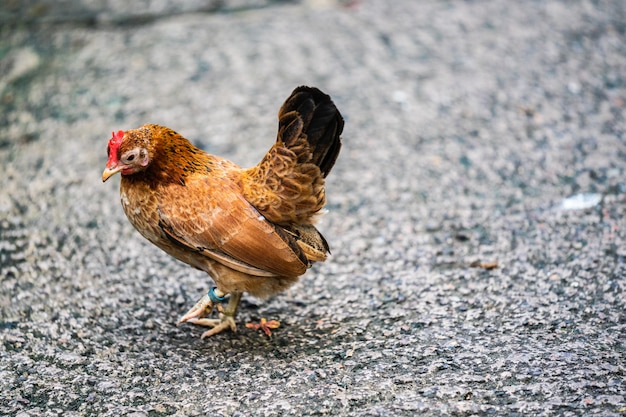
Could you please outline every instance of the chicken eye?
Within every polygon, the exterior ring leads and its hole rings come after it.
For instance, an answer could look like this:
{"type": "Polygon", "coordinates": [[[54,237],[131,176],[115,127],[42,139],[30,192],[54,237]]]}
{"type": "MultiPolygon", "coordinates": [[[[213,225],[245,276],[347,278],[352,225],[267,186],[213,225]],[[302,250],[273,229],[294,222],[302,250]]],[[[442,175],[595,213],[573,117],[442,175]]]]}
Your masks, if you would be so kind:
{"type": "Polygon", "coordinates": [[[137,159],[138,155],[138,151],[137,150],[133,150],[124,154],[122,158],[124,163],[128,164],[133,162],[137,159]]]}

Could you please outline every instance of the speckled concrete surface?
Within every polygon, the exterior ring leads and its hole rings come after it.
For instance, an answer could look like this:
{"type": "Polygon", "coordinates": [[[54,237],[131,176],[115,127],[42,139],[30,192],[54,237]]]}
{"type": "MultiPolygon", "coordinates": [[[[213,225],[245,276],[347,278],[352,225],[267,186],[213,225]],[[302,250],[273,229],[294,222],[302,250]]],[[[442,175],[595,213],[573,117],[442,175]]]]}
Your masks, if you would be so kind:
{"type": "Polygon", "coordinates": [[[0,18],[0,227],[0,414],[9,416],[98,415],[158,416],[162,415],[263,416],[312,415],[378,416],[579,415],[618,416],[626,414],[626,219],[626,4],[622,1],[503,1],[389,2],[385,1],[219,2],[218,11],[167,8],[168,2],[145,2],[151,18],[116,19],[128,11],[93,9],[83,0],[77,13],[61,20],[42,2],[28,2],[28,11],[6,2],[0,18]],[[274,140],[278,107],[297,84],[315,85],[330,93],[346,118],[343,152],[328,182],[329,211],[319,225],[331,244],[333,257],[314,268],[289,291],[266,301],[245,297],[239,323],[266,317],[282,321],[272,339],[241,325],[239,331],[200,341],[201,328],[174,324],[211,284],[208,278],[161,253],[138,235],[126,220],[119,203],[118,180],[100,183],[110,132],[152,122],[168,125],[209,151],[248,165],[256,163],[274,140]]]}

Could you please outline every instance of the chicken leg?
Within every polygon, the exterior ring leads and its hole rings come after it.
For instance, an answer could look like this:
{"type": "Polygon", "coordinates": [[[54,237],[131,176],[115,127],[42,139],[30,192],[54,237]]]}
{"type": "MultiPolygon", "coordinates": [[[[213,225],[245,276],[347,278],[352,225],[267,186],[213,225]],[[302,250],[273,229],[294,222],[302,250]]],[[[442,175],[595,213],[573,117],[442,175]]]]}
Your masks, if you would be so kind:
{"type": "Polygon", "coordinates": [[[228,329],[236,332],[237,330],[234,318],[236,314],[238,306],[243,293],[237,292],[232,292],[225,308],[221,303],[226,300],[226,295],[214,287],[205,295],[179,320],[178,324],[187,322],[198,325],[212,328],[202,334],[201,338],[209,337],[228,329]],[[219,312],[219,319],[212,319],[206,318],[212,311],[215,306],[219,312]]]}

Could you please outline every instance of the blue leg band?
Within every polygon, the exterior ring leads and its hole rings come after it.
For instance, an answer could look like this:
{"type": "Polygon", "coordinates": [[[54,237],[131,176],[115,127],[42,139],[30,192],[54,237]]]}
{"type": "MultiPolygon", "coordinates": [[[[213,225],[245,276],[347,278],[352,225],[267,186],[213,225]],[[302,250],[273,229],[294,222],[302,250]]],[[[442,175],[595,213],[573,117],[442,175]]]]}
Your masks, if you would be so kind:
{"type": "Polygon", "coordinates": [[[225,301],[227,296],[219,297],[215,294],[215,291],[216,287],[212,287],[208,292],[208,294],[207,294],[210,300],[214,303],[221,303],[225,301]]]}

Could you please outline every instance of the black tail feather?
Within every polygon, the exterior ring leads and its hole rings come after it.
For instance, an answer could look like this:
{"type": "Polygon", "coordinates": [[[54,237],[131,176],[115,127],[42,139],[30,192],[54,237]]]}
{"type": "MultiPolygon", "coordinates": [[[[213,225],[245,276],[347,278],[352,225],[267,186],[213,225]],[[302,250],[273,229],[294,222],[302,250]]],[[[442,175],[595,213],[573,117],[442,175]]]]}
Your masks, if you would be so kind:
{"type": "Polygon", "coordinates": [[[279,111],[279,132],[300,117],[303,124],[302,130],[306,135],[312,155],[311,162],[317,165],[325,178],[330,171],[338,156],[341,146],[340,136],[344,126],[344,120],[329,96],[318,89],[312,87],[300,86],[295,89],[279,111]]]}

